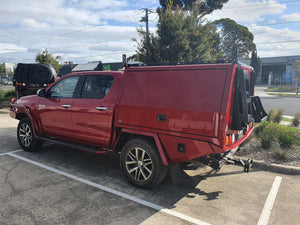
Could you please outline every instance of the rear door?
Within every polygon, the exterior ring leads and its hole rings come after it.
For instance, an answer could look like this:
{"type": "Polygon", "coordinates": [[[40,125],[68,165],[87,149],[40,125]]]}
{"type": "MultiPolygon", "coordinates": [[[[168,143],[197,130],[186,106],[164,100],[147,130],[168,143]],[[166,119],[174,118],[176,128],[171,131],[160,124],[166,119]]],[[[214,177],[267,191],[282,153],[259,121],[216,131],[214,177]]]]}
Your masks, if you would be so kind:
{"type": "Polygon", "coordinates": [[[84,143],[96,145],[100,147],[109,147],[112,133],[112,127],[114,110],[116,98],[117,86],[116,78],[112,75],[87,75],[84,80],[81,93],[79,97],[75,99],[72,105],[72,114],[73,128],[74,140],[84,143]]]}

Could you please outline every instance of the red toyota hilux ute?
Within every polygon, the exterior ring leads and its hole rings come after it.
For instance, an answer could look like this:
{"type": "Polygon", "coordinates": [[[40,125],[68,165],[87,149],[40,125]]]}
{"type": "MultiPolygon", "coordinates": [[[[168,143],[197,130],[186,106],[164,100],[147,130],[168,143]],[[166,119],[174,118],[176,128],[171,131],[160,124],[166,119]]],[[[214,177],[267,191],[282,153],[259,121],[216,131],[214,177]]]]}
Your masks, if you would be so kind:
{"type": "Polygon", "coordinates": [[[18,143],[26,151],[37,151],[45,140],[101,154],[112,151],[120,153],[120,163],[124,176],[133,184],[139,187],[148,188],[159,184],[167,174],[168,166],[192,160],[198,160],[217,170],[225,160],[230,159],[237,147],[249,137],[253,130],[253,123],[262,121],[266,114],[258,97],[254,97],[254,86],[255,74],[252,68],[240,64],[226,63],[219,64],[204,64],[161,66],[144,66],[126,67],[123,72],[88,72],[69,74],[45,89],[40,90],[37,95],[27,96],[11,102],[10,115],[20,121],[17,130],[18,143]]]}

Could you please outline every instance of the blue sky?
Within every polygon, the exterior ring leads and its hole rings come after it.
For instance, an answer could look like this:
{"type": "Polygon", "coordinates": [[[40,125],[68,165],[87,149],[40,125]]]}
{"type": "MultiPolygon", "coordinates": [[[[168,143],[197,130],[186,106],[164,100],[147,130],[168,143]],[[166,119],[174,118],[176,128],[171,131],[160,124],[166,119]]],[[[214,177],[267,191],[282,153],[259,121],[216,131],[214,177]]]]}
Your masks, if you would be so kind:
{"type": "MultiPolygon", "coordinates": [[[[150,15],[150,32],[155,32],[157,17],[155,10],[159,5],[159,0],[141,0],[137,1],[125,0],[41,0],[11,0],[7,1],[1,0],[0,17],[0,63],[7,62],[33,62],[38,52],[47,49],[54,55],[62,55],[62,61],[73,61],[77,63],[82,63],[99,60],[106,62],[121,61],[121,54],[133,55],[136,45],[131,38],[138,38],[136,28],[146,24],[139,22],[144,13],[143,8],[149,8],[154,11],[150,15]]],[[[259,57],[300,55],[300,0],[230,0],[221,10],[217,10],[205,18],[209,20],[214,20],[222,18],[230,18],[242,25],[247,26],[254,35],[259,57]]]]}

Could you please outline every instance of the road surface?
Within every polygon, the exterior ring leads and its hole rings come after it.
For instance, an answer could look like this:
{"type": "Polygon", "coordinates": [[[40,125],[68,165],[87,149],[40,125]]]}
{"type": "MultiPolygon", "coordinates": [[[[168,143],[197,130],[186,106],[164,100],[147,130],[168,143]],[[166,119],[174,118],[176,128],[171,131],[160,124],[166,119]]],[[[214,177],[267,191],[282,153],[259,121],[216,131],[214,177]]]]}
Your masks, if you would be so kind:
{"type": "Polygon", "coordinates": [[[268,113],[271,109],[275,109],[279,110],[280,109],[284,109],[284,115],[290,116],[294,116],[297,112],[300,112],[300,97],[286,97],[271,95],[266,94],[264,91],[267,87],[257,86],[255,89],[255,95],[260,97],[265,110],[268,113]]]}

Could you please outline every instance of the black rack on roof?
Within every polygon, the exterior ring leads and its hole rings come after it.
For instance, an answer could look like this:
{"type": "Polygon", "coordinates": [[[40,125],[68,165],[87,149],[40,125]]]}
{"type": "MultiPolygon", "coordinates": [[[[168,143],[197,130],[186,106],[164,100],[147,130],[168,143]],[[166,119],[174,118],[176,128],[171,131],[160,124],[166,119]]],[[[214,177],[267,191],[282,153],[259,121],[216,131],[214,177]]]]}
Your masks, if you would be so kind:
{"type": "Polygon", "coordinates": [[[167,66],[186,65],[203,64],[218,64],[229,63],[233,63],[232,61],[226,60],[219,60],[215,61],[200,61],[188,62],[170,63],[148,63],[150,64],[142,63],[139,64],[135,62],[133,64],[129,63],[128,62],[127,67],[142,66],[167,66]]]}
{"type": "Polygon", "coordinates": [[[162,63],[144,63],[136,61],[132,62],[127,62],[126,55],[124,56],[123,54],[123,61],[124,67],[131,67],[148,66],[168,66],[185,65],[203,64],[216,64],[231,63],[235,63],[231,60],[225,60],[207,61],[200,61],[184,62],[180,62],[162,63]]]}

